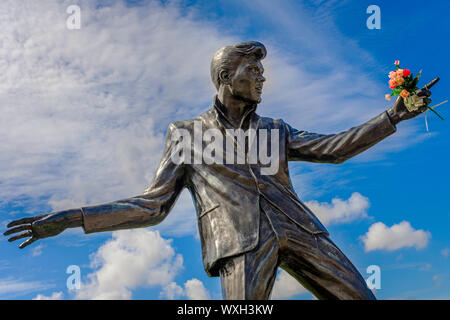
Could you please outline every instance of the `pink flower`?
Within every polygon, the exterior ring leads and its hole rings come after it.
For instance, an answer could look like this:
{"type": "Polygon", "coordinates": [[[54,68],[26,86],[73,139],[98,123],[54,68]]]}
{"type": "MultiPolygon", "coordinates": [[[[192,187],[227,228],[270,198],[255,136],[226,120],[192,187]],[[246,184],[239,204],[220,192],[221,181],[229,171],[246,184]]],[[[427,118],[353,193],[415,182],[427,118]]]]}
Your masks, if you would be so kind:
{"type": "Polygon", "coordinates": [[[409,96],[410,94],[405,88],[400,94],[401,97],[405,98],[409,96]]]}
{"type": "Polygon", "coordinates": [[[393,78],[397,76],[395,75],[397,75],[395,71],[390,71],[389,74],[389,78],[393,78]]]}
{"type": "Polygon", "coordinates": [[[391,95],[390,94],[386,94],[385,97],[386,100],[390,100],[391,99],[391,95]]]}
{"type": "Polygon", "coordinates": [[[399,77],[403,76],[403,69],[397,69],[396,72],[397,76],[401,76],[399,77]]]}
{"type": "Polygon", "coordinates": [[[397,81],[397,85],[400,85],[404,83],[404,78],[400,76],[401,77],[397,77],[396,79],[397,81]]]}
{"type": "Polygon", "coordinates": [[[400,62],[401,61],[397,60],[393,63],[397,66],[399,66],[400,62]]]}
{"type": "Polygon", "coordinates": [[[397,82],[396,78],[393,78],[389,80],[389,86],[392,90],[393,89],[397,86],[397,82]]]}
{"type": "Polygon", "coordinates": [[[411,72],[410,71],[409,69],[404,69],[403,72],[403,76],[405,77],[409,76],[411,72]]]}

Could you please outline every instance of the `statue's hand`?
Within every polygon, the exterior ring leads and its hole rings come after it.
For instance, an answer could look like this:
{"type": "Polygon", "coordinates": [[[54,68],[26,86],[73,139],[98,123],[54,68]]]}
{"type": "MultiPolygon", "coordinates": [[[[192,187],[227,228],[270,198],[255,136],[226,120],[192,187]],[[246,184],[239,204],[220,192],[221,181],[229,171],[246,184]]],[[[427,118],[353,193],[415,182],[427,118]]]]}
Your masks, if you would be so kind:
{"type": "Polygon", "coordinates": [[[11,242],[23,238],[30,237],[26,241],[20,244],[19,248],[24,248],[39,239],[55,236],[63,232],[66,228],[80,226],[82,225],[81,211],[78,208],[73,210],[69,210],[23,218],[13,221],[7,225],[8,230],[4,234],[5,236],[16,233],[19,233],[8,239],[11,242]]]}
{"type": "Polygon", "coordinates": [[[416,101],[415,106],[419,108],[414,111],[409,111],[406,107],[404,103],[404,99],[399,96],[392,107],[388,111],[389,116],[395,125],[401,121],[406,120],[413,118],[427,110],[427,105],[431,104],[431,99],[429,98],[431,95],[431,91],[422,88],[416,95],[420,98],[416,101]]]}

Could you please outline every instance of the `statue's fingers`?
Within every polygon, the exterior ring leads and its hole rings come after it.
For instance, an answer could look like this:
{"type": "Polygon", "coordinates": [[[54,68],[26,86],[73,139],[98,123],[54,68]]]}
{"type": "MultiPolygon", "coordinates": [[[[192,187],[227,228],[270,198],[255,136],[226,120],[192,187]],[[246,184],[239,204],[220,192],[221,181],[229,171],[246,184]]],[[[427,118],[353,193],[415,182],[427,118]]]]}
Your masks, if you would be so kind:
{"type": "Polygon", "coordinates": [[[420,103],[420,106],[425,106],[430,104],[431,103],[431,99],[427,98],[422,98],[424,99],[421,99],[419,103],[420,103]]]}
{"type": "Polygon", "coordinates": [[[426,106],[431,103],[431,99],[427,98],[424,98],[420,99],[415,102],[415,106],[419,108],[422,107],[426,106]]]}
{"type": "Polygon", "coordinates": [[[32,230],[31,228],[31,224],[26,224],[24,225],[23,225],[16,227],[10,229],[5,232],[4,233],[5,236],[9,235],[13,233],[16,233],[20,231],[27,230],[32,230]]]}
{"type": "Polygon", "coordinates": [[[421,89],[417,94],[417,96],[421,96],[430,97],[431,95],[431,91],[430,91],[426,89],[421,89]]]}
{"type": "Polygon", "coordinates": [[[11,227],[20,225],[25,224],[30,224],[35,221],[47,215],[45,214],[41,214],[43,215],[39,215],[31,217],[27,217],[12,221],[7,226],[7,228],[11,228],[11,227]]]}
{"type": "Polygon", "coordinates": [[[428,109],[427,108],[424,104],[424,106],[419,107],[418,112],[419,110],[419,114],[424,112],[428,109]]]}
{"type": "Polygon", "coordinates": [[[26,217],[28,218],[23,218],[16,220],[15,220],[11,222],[7,225],[7,228],[11,228],[11,227],[20,225],[25,224],[29,224],[33,222],[34,221],[33,217],[26,217]]]}
{"type": "Polygon", "coordinates": [[[19,247],[21,249],[22,249],[27,246],[31,244],[37,240],[39,239],[34,237],[33,237],[20,244],[19,247]]]}
{"type": "Polygon", "coordinates": [[[27,230],[29,231],[26,231],[22,233],[12,237],[7,240],[10,242],[11,242],[21,238],[33,236],[33,232],[31,230],[27,230]]]}

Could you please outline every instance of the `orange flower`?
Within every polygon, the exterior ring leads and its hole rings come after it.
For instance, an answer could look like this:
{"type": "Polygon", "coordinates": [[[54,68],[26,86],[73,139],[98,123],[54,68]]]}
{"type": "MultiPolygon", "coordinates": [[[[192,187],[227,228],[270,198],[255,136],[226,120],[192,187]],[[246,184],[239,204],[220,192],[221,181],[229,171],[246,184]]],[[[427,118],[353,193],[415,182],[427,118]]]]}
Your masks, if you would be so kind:
{"type": "Polygon", "coordinates": [[[397,84],[398,85],[400,85],[404,83],[404,78],[402,77],[398,77],[396,78],[397,84]]]}
{"type": "Polygon", "coordinates": [[[390,94],[386,94],[385,97],[386,100],[390,100],[391,99],[391,95],[390,94]]]}
{"type": "Polygon", "coordinates": [[[396,78],[393,78],[389,80],[389,86],[392,90],[393,89],[397,86],[397,82],[396,78]]]}
{"type": "Polygon", "coordinates": [[[400,94],[401,97],[405,98],[409,96],[410,94],[405,88],[400,94]]]}
{"type": "Polygon", "coordinates": [[[390,73],[389,71],[389,78],[393,78],[397,76],[396,72],[395,71],[391,71],[390,73]]]}
{"type": "Polygon", "coordinates": [[[403,76],[403,69],[397,69],[396,72],[397,76],[403,76]]]}

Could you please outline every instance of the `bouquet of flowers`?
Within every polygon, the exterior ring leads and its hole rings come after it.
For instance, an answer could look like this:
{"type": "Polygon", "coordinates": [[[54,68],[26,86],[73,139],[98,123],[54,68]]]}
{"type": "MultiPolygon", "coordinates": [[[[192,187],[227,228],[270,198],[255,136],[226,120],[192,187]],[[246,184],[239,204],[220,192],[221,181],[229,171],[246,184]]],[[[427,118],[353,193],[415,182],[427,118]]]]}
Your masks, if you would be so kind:
{"type": "MultiPolygon", "coordinates": [[[[405,105],[409,112],[415,111],[419,108],[416,103],[420,98],[416,94],[419,90],[417,84],[420,78],[422,70],[414,77],[409,69],[404,69],[400,68],[400,61],[396,60],[394,64],[397,70],[389,72],[389,86],[392,90],[392,94],[386,94],[385,97],[386,100],[390,100],[392,96],[396,96],[397,95],[401,96],[404,100],[405,105]]],[[[428,106],[426,107],[436,114],[440,119],[445,120],[432,108],[428,106]]]]}

